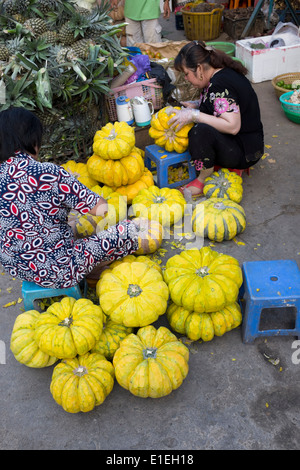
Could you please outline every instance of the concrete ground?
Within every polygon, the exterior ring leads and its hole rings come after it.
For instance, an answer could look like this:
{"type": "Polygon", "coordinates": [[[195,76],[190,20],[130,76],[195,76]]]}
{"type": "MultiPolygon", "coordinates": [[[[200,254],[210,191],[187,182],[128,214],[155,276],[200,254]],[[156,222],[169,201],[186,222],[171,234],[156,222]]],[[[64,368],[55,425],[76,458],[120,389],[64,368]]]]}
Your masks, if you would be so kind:
{"type": "MultiPolygon", "coordinates": [[[[212,450],[297,450],[300,445],[300,346],[291,335],[256,339],[253,344],[243,344],[240,327],[208,342],[186,342],[190,352],[189,373],[182,385],[168,396],[158,399],[144,399],[133,396],[115,382],[113,390],[104,403],[88,413],[68,414],[54,402],[49,389],[53,367],[37,370],[29,368],[17,362],[10,350],[10,338],[15,318],[22,312],[21,282],[3,273],[0,277],[0,304],[1,310],[0,333],[0,450],[106,450],[111,455],[118,450],[120,454],[138,455],[141,450],[178,454],[183,451],[212,450]]],[[[299,126],[286,118],[274,93],[271,81],[253,85],[260,102],[265,135],[266,155],[243,179],[244,193],[242,204],[248,217],[245,232],[232,241],[215,244],[213,249],[236,257],[242,265],[244,261],[294,259],[300,266],[299,227],[299,163],[300,149],[299,126]]],[[[181,39],[183,34],[174,30],[174,17],[164,24],[164,31],[171,31],[168,39],[181,39]]],[[[180,250],[165,242],[164,247],[168,250],[162,262],[180,250]]],[[[163,316],[154,326],[169,325],[163,316]]]]}

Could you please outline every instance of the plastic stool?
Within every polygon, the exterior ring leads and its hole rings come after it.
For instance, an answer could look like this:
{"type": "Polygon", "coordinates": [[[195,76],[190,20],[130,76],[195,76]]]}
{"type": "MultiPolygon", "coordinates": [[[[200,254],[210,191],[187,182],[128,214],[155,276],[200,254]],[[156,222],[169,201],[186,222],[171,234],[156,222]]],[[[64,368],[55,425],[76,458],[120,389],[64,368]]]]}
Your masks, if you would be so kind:
{"type": "Polygon", "coordinates": [[[244,344],[253,342],[256,337],[265,336],[290,335],[300,337],[300,272],[296,262],[292,260],[276,260],[274,261],[256,261],[243,263],[242,268],[244,281],[243,283],[245,307],[245,312],[242,327],[242,336],[244,344]],[[260,330],[259,327],[262,309],[266,309],[279,308],[296,308],[296,316],[294,329],[272,329],[260,330]]]}
{"type": "Polygon", "coordinates": [[[161,147],[155,144],[145,147],[145,166],[151,171],[155,171],[151,166],[152,161],[156,164],[157,174],[157,185],[160,189],[164,187],[175,188],[181,186],[195,179],[197,175],[194,166],[192,166],[190,161],[191,159],[190,153],[187,151],[183,153],[171,152],[167,152],[161,147]],[[169,184],[168,179],[168,167],[181,163],[188,163],[189,178],[184,180],[169,184]]]}
{"type": "MultiPolygon", "coordinates": [[[[240,176],[242,176],[243,172],[246,172],[249,177],[250,173],[250,168],[244,169],[234,169],[228,168],[228,170],[234,172],[240,176]]],[[[214,166],[214,171],[216,171],[224,167],[218,166],[214,166]]]]}
{"type": "Polygon", "coordinates": [[[34,301],[38,299],[56,297],[65,295],[68,296],[73,297],[76,299],[81,299],[82,295],[79,285],[67,288],[55,289],[57,288],[44,288],[32,282],[27,281],[23,281],[22,286],[22,294],[24,301],[24,305],[25,311],[36,309],[34,305],[34,301]]]}

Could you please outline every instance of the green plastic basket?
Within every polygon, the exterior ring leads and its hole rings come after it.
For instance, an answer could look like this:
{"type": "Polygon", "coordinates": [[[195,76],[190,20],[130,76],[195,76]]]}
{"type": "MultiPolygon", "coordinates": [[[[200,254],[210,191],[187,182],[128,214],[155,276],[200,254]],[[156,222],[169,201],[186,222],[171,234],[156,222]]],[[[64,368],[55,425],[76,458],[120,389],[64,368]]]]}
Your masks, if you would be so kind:
{"type": "Polygon", "coordinates": [[[287,118],[291,121],[295,123],[300,124],[300,115],[288,110],[282,106],[282,108],[287,118]]]}
{"type": "Polygon", "coordinates": [[[286,115],[288,119],[298,124],[300,124],[300,104],[291,103],[287,101],[293,93],[293,91],[282,94],[279,98],[280,102],[281,102],[281,106],[286,115]]]}
{"type": "Polygon", "coordinates": [[[215,47],[215,48],[224,52],[230,56],[233,57],[235,56],[235,48],[236,50],[235,44],[228,42],[217,42],[214,41],[210,42],[206,42],[206,44],[215,47]]]}

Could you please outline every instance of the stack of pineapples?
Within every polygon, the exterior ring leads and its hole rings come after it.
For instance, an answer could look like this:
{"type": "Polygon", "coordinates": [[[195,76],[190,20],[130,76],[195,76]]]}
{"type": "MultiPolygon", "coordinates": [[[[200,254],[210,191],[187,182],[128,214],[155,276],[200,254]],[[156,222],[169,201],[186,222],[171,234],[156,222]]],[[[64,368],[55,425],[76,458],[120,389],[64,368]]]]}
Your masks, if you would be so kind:
{"type": "Polygon", "coordinates": [[[5,98],[0,105],[0,111],[12,105],[24,107],[35,112],[43,122],[45,129],[45,136],[41,154],[48,159],[60,162],[74,156],[78,159],[85,157],[91,147],[94,134],[106,120],[104,109],[104,94],[109,91],[109,82],[115,73],[121,73],[126,52],[121,46],[119,37],[120,25],[116,26],[109,15],[111,9],[109,0],[104,0],[92,10],[80,8],[75,2],[67,0],[4,0],[0,6],[0,69],[1,79],[0,84],[6,91],[5,98]]]}

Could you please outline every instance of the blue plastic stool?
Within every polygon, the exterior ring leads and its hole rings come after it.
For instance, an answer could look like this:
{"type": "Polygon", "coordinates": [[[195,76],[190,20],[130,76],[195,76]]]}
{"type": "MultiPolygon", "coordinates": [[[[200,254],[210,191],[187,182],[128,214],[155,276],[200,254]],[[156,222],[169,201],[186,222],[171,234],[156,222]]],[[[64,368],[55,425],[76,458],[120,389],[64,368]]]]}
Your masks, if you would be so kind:
{"type": "Polygon", "coordinates": [[[55,289],[57,288],[44,288],[32,282],[23,281],[22,286],[22,296],[24,300],[24,305],[25,311],[36,309],[34,305],[34,301],[40,299],[44,298],[48,298],[62,296],[66,296],[73,297],[76,299],[81,299],[82,295],[79,285],[67,288],[55,289]]]}
{"type": "Polygon", "coordinates": [[[155,144],[146,146],[145,151],[145,165],[150,171],[154,171],[156,169],[152,167],[151,162],[155,163],[157,171],[157,186],[160,188],[166,187],[173,188],[186,184],[196,178],[196,171],[193,165],[191,165],[191,157],[188,151],[180,154],[176,152],[167,152],[161,147],[155,144]],[[175,165],[181,163],[188,163],[189,178],[184,180],[169,184],[168,179],[168,168],[175,165]]]}
{"type": "Polygon", "coordinates": [[[300,272],[296,262],[292,260],[276,260],[272,261],[256,261],[243,263],[242,268],[244,281],[242,290],[245,304],[245,310],[242,327],[242,338],[244,343],[252,343],[254,339],[260,336],[269,336],[288,335],[300,337],[300,272]],[[272,329],[260,330],[259,327],[262,309],[283,308],[296,308],[296,315],[294,328],[288,329],[272,329]]]}

